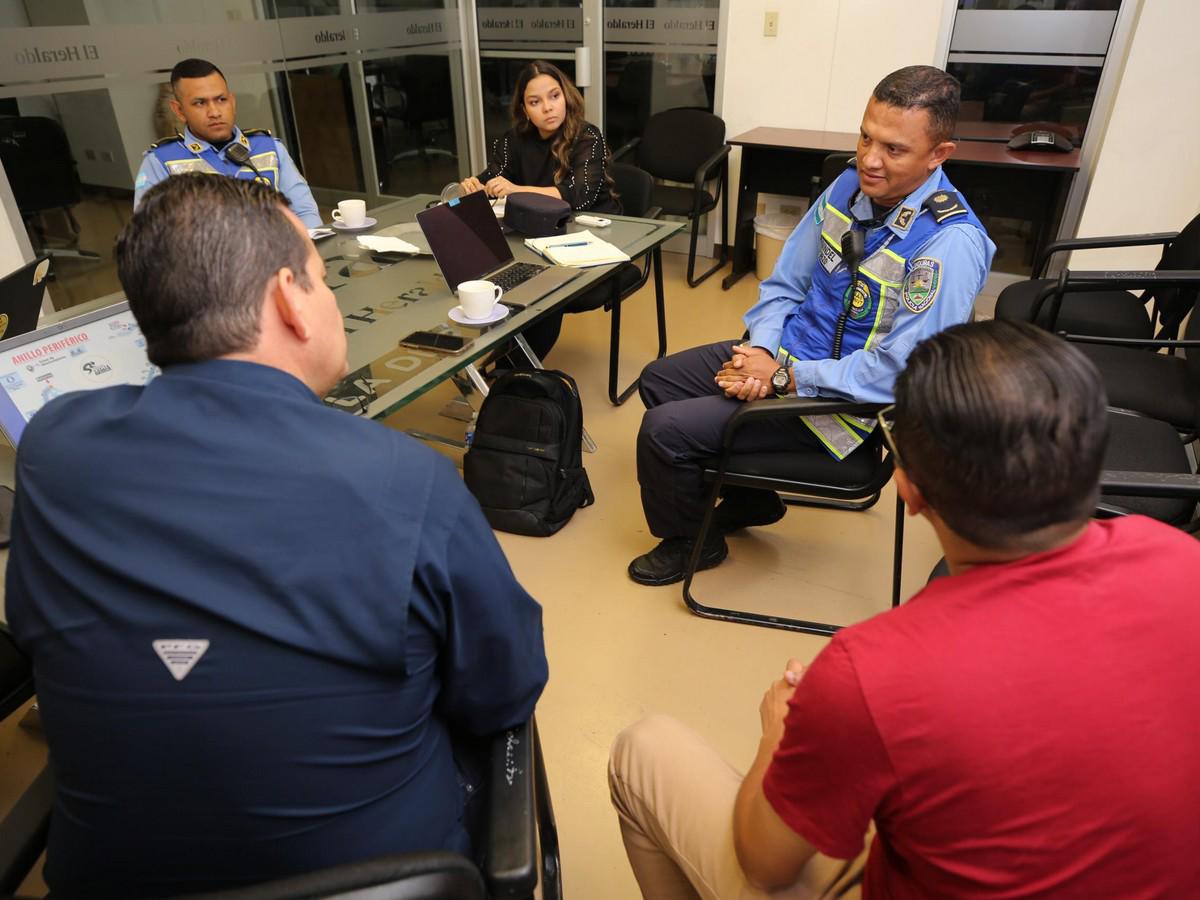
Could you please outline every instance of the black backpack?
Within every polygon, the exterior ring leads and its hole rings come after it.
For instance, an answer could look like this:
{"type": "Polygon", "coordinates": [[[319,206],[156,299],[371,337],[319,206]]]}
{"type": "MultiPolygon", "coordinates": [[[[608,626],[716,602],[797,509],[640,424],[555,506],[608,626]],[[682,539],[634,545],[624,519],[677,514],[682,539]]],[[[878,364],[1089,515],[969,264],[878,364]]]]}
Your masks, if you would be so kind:
{"type": "Polygon", "coordinates": [[[477,499],[490,525],[497,530],[533,536],[549,536],[563,527],[577,509],[595,502],[581,456],[582,408],[574,379],[558,370],[519,369],[499,376],[480,408],[472,441],[463,463],[465,483],[477,499]]]}

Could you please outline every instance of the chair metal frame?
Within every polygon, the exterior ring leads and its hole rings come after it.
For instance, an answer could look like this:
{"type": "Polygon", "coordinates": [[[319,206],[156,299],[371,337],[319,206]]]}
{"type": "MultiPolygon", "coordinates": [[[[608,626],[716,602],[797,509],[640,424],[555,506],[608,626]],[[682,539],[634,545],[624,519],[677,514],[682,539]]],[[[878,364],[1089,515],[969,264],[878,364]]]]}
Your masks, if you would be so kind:
{"type": "MultiPolygon", "coordinates": [[[[654,278],[658,342],[656,360],[666,356],[667,345],[665,301],[662,268],[661,245],[657,245],[637,259],[646,259],[637,282],[625,291],[621,291],[618,280],[615,276],[610,279],[611,288],[610,311],[610,335],[608,395],[613,406],[621,406],[639,386],[640,374],[629,386],[622,390],[618,388],[618,375],[620,340],[621,310],[623,301],[644,288],[653,269],[654,278]]],[[[650,206],[640,212],[639,218],[659,219],[663,211],[657,206],[650,206]]],[[[630,169],[635,169],[650,178],[648,173],[629,164],[621,164],[630,169]]],[[[630,263],[636,265],[636,259],[630,263]]]]}
{"type": "MultiPolygon", "coordinates": [[[[687,567],[683,584],[683,599],[689,610],[700,617],[820,635],[832,635],[845,626],[706,605],[695,598],[691,590],[722,487],[729,485],[771,490],[798,495],[788,501],[794,504],[857,511],[863,511],[875,505],[894,470],[894,460],[875,435],[867,439],[875,445],[855,451],[877,453],[877,464],[871,478],[863,484],[843,486],[741,473],[729,470],[737,455],[734,444],[737,433],[747,423],[767,418],[841,414],[871,416],[887,405],[797,398],[783,398],[769,403],[747,403],[737,410],[726,425],[722,437],[722,450],[716,468],[705,468],[705,476],[712,480],[707,506],[687,567]]],[[[905,505],[897,493],[893,550],[892,607],[900,605],[905,505]]]]}
{"type": "MultiPolygon", "coordinates": [[[[1143,246],[1162,245],[1164,255],[1182,231],[1165,232],[1064,239],[1054,241],[1046,245],[1035,260],[1030,281],[1044,279],[1051,259],[1056,253],[1090,249],[1108,249],[1143,246]]],[[[1077,272],[1072,276],[1076,283],[1082,283],[1085,278],[1094,282],[1091,291],[1142,290],[1172,285],[1166,276],[1186,272],[1186,270],[1154,270],[1133,272],[1120,270],[1077,272]],[[1129,278],[1135,276],[1163,276],[1129,278]]],[[[1149,317],[1150,323],[1159,327],[1157,338],[1175,338],[1186,314],[1174,315],[1172,310],[1164,309],[1159,297],[1155,295],[1149,317]]],[[[1062,301],[1062,286],[1066,283],[1063,279],[1071,273],[1065,268],[1056,283],[1049,285],[1041,291],[1034,305],[1030,321],[1037,322],[1047,297],[1055,296],[1050,317],[1050,330],[1055,332],[1062,301]]],[[[1071,290],[1088,291],[1088,287],[1071,290]]]]}

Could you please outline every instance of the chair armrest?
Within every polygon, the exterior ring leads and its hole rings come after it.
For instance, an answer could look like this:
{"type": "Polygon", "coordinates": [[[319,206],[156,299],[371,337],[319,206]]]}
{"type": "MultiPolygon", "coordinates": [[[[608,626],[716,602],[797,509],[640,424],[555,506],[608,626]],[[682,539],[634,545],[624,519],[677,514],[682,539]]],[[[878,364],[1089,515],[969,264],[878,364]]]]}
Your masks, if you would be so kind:
{"type": "Polygon", "coordinates": [[[723,452],[729,452],[736,432],[748,422],[769,418],[814,415],[848,414],[862,417],[875,415],[888,404],[859,402],[812,398],[786,397],[772,400],[768,399],[744,403],[734,414],[726,424],[722,438],[723,452]]]}
{"type": "Polygon", "coordinates": [[[641,218],[652,219],[657,219],[661,217],[663,211],[661,206],[653,206],[646,210],[641,218]]]}
{"type": "Polygon", "coordinates": [[[641,141],[641,136],[633,138],[615,151],[612,155],[612,160],[616,161],[623,157],[636,148],[641,141]]]}
{"type": "Polygon", "coordinates": [[[509,729],[492,739],[489,764],[490,772],[486,857],[483,874],[492,897],[531,896],[538,878],[536,823],[534,800],[534,734],[531,721],[509,729]]]}
{"type": "Polygon", "coordinates": [[[1179,232],[1165,232],[1163,233],[1145,233],[1141,234],[1065,239],[1052,242],[1044,248],[1034,266],[1033,270],[1035,278],[1041,278],[1053,253],[1083,249],[1100,249],[1132,246],[1165,245],[1170,243],[1178,237],[1179,232]]]}
{"type": "Polygon", "coordinates": [[[1191,348],[1200,347],[1200,340],[1176,339],[1140,339],[1087,335],[1076,335],[1061,331],[1056,333],[1060,338],[1070,342],[1106,345],[1141,349],[1182,348],[1191,348]]]}
{"type": "Polygon", "coordinates": [[[15,893],[45,848],[50,816],[54,804],[55,786],[51,771],[47,765],[39,774],[0,823],[0,894],[11,895],[15,893]]]}
{"type": "Polygon", "coordinates": [[[1200,286],[1200,270],[1074,270],[1064,269],[1054,284],[1043,287],[1034,302],[1031,319],[1036,322],[1047,299],[1051,301],[1050,329],[1054,331],[1064,293],[1083,293],[1116,290],[1141,289],[1168,286],[1200,286]]]}
{"type": "Polygon", "coordinates": [[[1102,495],[1124,495],[1154,497],[1182,497],[1200,500],[1200,476],[1181,473],[1162,473],[1115,470],[1106,470],[1101,473],[1100,483],[1102,495]]]}
{"type": "Polygon", "coordinates": [[[705,182],[709,180],[711,176],[710,172],[729,155],[732,147],[728,144],[724,144],[720,149],[698,167],[695,174],[694,187],[697,193],[702,190],[705,182]]]}

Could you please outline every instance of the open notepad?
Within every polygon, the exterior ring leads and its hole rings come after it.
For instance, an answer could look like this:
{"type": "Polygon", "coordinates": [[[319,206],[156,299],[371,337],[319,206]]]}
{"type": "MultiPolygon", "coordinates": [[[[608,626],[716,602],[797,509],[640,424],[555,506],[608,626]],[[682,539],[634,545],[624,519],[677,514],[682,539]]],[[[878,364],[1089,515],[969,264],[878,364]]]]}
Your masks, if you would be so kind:
{"type": "Polygon", "coordinates": [[[529,238],[524,241],[526,246],[556,265],[575,267],[587,267],[629,261],[630,257],[616,246],[597,237],[587,230],[572,233],[541,238],[529,238]]]}

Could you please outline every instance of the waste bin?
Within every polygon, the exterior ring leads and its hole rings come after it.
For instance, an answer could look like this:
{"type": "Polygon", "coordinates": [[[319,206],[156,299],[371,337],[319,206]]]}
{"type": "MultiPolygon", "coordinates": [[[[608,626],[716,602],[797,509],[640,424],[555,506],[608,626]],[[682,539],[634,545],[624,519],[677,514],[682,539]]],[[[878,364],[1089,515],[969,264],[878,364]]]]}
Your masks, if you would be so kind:
{"type": "Polygon", "coordinates": [[[760,281],[769,277],[775,266],[785,241],[799,223],[800,217],[790,213],[766,213],[757,215],[754,220],[754,227],[756,235],[756,275],[760,281]]]}

